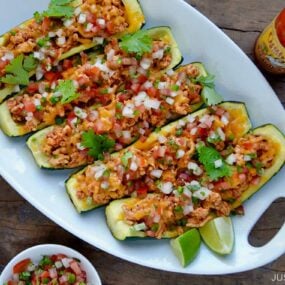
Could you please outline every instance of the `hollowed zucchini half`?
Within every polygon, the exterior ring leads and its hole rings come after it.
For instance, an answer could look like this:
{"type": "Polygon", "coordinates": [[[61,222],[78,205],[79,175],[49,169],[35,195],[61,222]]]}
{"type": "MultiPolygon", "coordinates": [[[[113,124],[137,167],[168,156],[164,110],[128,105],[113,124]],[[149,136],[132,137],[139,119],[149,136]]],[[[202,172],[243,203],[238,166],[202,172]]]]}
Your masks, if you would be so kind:
{"type": "MultiPolygon", "coordinates": [[[[129,33],[133,33],[139,30],[143,26],[145,22],[145,18],[138,0],[122,0],[125,7],[126,14],[128,22],[128,27],[123,33],[119,33],[113,37],[120,37],[124,35],[129,33]]],[[[66,52],[62,54],[59,60],[62,60],[72,56],[72,55],[77,54],[83,51],[94,47],[99,44],[95,42],[90,42],[73,48],[66,52]]],[[[5,84],[5,87],[0,90],[0,103],[4,101],[7,97],[13,93],[14,89],[14,85],[5,84]]],[[[0,37],[0,46],[4,46],[7,42],[10,31],[0,37]]],[[[30,24],[34,19],[32,18],[22,23],[17,27],[23,28],[30,24]]],[[[82,0],[74,0],[71,5],[76,8],[82,4],[82,0]]],[[[34,75],[36,71],[32,71],[29,75],[30,77],[34,75]]]]}
{"type": "MultiPolygon", "coordinates": [[[[146,30],[150,37],[154,40],[163,40],[167,44],[171,46],[172,61],[166,69],[160,71],[162,74],[167,69],[172,69],[179,65],[182,59],[182,56],[175,39],[169,27],[154,27],[146,30]]],[[[7,104],[7,100],[0,105],[0,127],[6,135],[14,137],[17,136],[22,136],[27,134],[32,131],[27,130],[23,124],[16,123],[13,119],[10,113],[7,104]]],[[[55,124],[55,121],[51,122],[45,122],[41,124],[37,127],[37,131],[38,130],[42,129],[50,125],[55,124]]],[[[102,57],[102,55],[96,55],[96,53],[93,53],[93,56],[90,56],[90,64],[94,63],[99,57],[102,57]]],[[[202,74],[206,74],[202,70],[204,69],[201,65],[200,69],[202,74]]],[[[22,96],[20,94],[15,96],[22,96]]]]}
{"type": "MultiPolygon", "coordinates": [[[[219,105],[222,106],[231,114],[231,117],[235,118],[228,126],[231,131],[236,137],[240,137],[247,133],[250,130],[251,126],[246,108],[243,103],[231,102],[225,102],[219,105]]],[[[90,201],[87,199],[79,199],[77,193],[78,190],[76,189],[77,179],[78,175],[79,175],[85,171],[85,168],[76,173],[71,176],[66,182],[66,190],[70,198],[76,209],[80,213],[85,212],[101,206],[93,203],[92,200],[90,201]]],[[[146,151],[150,149],[158,142],[159,135],[168,136],[176,132],[178,121],[176,121],[164,127],[158,132],[153,132],[148,138],[145,142],[138,141],[132,145],[127,148],[131,150],[136,149],[146,151]]],[[[193,113],[193,115],[202,116],[205,114],[207,109],[205,108],[193,113]]],[[[35,157],[40,153],[34,150],[34,155],[35,157]]],[[[113,153],[112,156],[118,155],[120,153],[113,153]]],[[[117,205],[117,203],[114,202],[114,205],[117,205]]],[[[186,118],[183,120],[187,120],[186,118]]]]}

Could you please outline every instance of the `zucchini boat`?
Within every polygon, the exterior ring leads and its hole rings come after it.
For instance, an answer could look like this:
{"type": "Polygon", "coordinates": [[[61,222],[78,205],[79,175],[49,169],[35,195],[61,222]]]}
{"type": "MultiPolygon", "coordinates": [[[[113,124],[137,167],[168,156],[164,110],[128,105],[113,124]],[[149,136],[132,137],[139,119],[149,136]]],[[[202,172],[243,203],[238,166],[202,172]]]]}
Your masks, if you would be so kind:
{"type": "Polygon", "coordinates": [[[131,85],[135,76],[139,80],[147,81],[147,72],[151,74],[156,73],[162,73],[177,66],[182,61],[182,56],[169,27],[156,27],[144,31],[144,35],[148,37],[152,42],[149,44],[150,50],[141,54],[141,59],[135,59],[136,54],[127,52],[121,47],[123,41],[119,43],[117,40],[112,40],[105,46],[104,55],[93,56],[91,60],[86,63],[62,72],[54,73],[55,75],[59,74],[65,81],[56,81],[32,83],[32,86],[35,90],[31,93],[24,92],[7,100],[0,105],[0,126],[6,135],[11,136],[21,136],[48,126],[55,124],[57,118],[61,119],[76,105],[93,105],[98,104],[105,105],[112,100],[116,91],[118,85],[120,89],[127,84],[131,85]],[[73,100],[62,100],[57,94],[59,90],[64,90],[63,97],[70,94],[71,98],[75,93],[79,94],[73,100]],[[76,83],[77,88],[72,94],[70,90],[74,85],[70,80],[76,83]],[[45,88],[40,93],[37,87],[44,84],[45,88]],[[68,88],[60,88],[66,84],[71,86],[68,88]],[[53,86],[54,89],[49,88],[53,86]]]}
{"type": "Polygon", "coordinates": [[[40,167],[52,169],[69,168],[73,168],[91,163],[105,152],[110,152],[115,143],[115,150],[128,146],[140,137],[146,137],[153,129],[163,126],[169,121],[187,114],[196,110],[204,103],[201,94],[203,88],[202,84],[195,81],[207,74],[204,66],[200,63],[194,63],[179,68],[175,72],[171,71],[171,75],[165,74],[149,77],[147,81],[139,86],[138,90],[131,90],[131,94],[130,98],[123,99],[125,94],[124,90],[120,95],[116,94],[116,99],[108,106],[96,108],[76,109],[74,117],[65,124],[59,126],[55,126],[38,132],[29,138],[27,144],[32,152],[37,163],[40,167]],[[105,140],[104,145],[102,140],[105,140]]]}
{"type": "Polygon", "coordinates": [[[143,13],[137,0],[122,0],[117,3],[104,3],[99,9],[90,1],[83,0],[67,1],[63,4],[62,1],[55,0],[50,3],[48,10],[42,14],[36,13],[36,17],[25,22],[3,35],[0,39],[0,103],[15,90],[15,85],[28,85],[28,78],[36,73],[38,78],[59,61],[103,43],[104,39],[111,37],[109,36],[120,37],[126,34],[133,33],[139,30],[145,22],[143,13]],[[25,76],[17,77],[19,66],[22,72],[25,76]],[[112,16],[108,11],[113,10],[112,16]],[[31,64],[25,64],[26,60],[31,64]]]}
{"type": "MultiPolygon", "coordinates": [[[[213,136],[217,131],[228,139],[234,136],[237,139],[249,131],[251,126],[244,103],[226,102],[219,105],[219,108],[207,108],[197,111],[191,115],[170,124],[164,127],[158,132],[153,132],[144,142],[138,141],[129,147],[117,153],[112,154],[110,158],[103,162],[97,162],[93,165],[88,166],[84,169],[73,175],[66,181],[66,189],[69,196],[75,207],[79,213],[88,211],[108,203],[110,200],[122,198],[126,196],[146,194],[146,189],[151,189],[150,191],[159,191],[157,187],[150,181],[151,185],[146,185],[145,179],[145,175],[155,175],[151,178],[157,177],[162,175],[162,168],[166,171],[166,175],[177,164],[164,165],[161,161],[165,155],[167,160],[176,159],[179,164],[187,168],[188,162],[193,153],[193,147],[196,141],[201,139],[208,135],[213,136]],[[212,114],[211,128],[204,129],[204,123],[199,123],[199,120],[211,120],[209,114],[212,114]],[[227,116],[228,124],[222,124],[225,120],[225,116],[227,116]],[[131,180],[127,180],[127,176],[136,178],[131,180]],[[184,145],[179,146],[180,142],[184,145]],[[141,168],[138,164],[142,164],[141,168]],[[121,174],[122,170],[124,175],[121,174]]],[[[181,176],[189,177],[188,173],[181,176]]],[[[176,179],[174,173],[173,178],[176,179]]],[[[177,176],[177,180],[181,179],[177,176]]]]}
{"type": "MultiPolygon", "coordinates": [[[[181,194],[178,187],[178,193],[168,195],[150,194],[144,198],[131,198],[112,201],[106,208],[106,213],[107,223],[114,237],[119,240],[123,240],[132,237],[149,237],[162,238],[169,237],[169,232],[171,229],[171,237],[177,236],[194,227],[202,227],[210,220],[217,216],[226,216],[230,214],[231,210],[238,207],[255,193],[283,167],[285,160],[285,139],[283,134],[274,125],[265,125],[254,130],[242,138],[237,142],[236,155],[241,154],[238,150],[255,150],[255,152],[245,154],[245,158],[246,164],[235,164],[243,168],[243,172],[240,173],[240,180],[246,179],[246,185],[240,184],[242,190],[236,198],[232,193],[234,202],[232,203],[226,198],[230,191],[237,190],[231,184],[232,190],[226,185],[221,185],[218,180],[209,194],[204,188],[205,195],[197,195],[197,190],[191,189],[192,195],[186,195],[186,199],[191,197],[192,202],[185,206],[184,202],[186,193],[181,194]],[[256,175],[254,173],[254,169],[261,172],[256,175]],[[259,165],[262,160],[264,164],[263,167],[259,165]],[[244,172],[246,168],[249,172],[244,172]],[[194,200],[198,198],[201,201],[194,200]]],[[[237,156],[238,163],[241,162],[241,158],[237,156]]]]}

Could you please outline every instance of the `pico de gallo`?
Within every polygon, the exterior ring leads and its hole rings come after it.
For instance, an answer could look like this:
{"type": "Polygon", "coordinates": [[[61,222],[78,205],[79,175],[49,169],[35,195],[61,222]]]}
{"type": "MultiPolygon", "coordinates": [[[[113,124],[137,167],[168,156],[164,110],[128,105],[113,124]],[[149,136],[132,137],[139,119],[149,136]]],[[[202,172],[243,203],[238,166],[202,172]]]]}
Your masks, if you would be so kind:
{"type": "Polygon", "coordinates": [[[68,284],[85,285],[87,284],[86,272],[82,268],[79,260],[74,258],[68,257],[63,254],[57,254],[55,255],[47,256],[43,256],[39,263],[35,263],[29,258],[25,259],[14,265],[11,279],[4,283],[4,285],[42,285],[46,284],[55,285],[61,284],[66,285],[68,284]]]}
{"type": "MultiPolygon", "coordinates": [[[[200,77],[200,69],[194,64],[190,64],[180,68],[176,71],[171,70],[165,74],[157,76],[152,74],[140,82],[138,78],[132,85],[125,85],[123,89],[117,94],[115,99],[110,105],[103,107],[95,108],[80,108],[76,106],[70,114],[65,124],[59,126],[55,126],[47,132],[41,142],[40,150],[48,158],[51,168],[68,168],[88,164],[109,151],[114,150],[119,150],[138,139],[145,140],[154,128],[159,128],[169,121],[193,111],[203,104],[201,93],[203,86],[199,81],[200,77]],[[102,150],[102,145],[106,147],[102,150]]],[[[37,133],[28,140],[37,139],[37,133]]]]}
{"type": "Polygon", "coordinates": [[[0,46],[0,84],[28,85],[29,81],[29,72],[36,69],[36,74],[37,80],[41,79],[46,72],[50,72],[53,66],[57,65],[62,56],[73,48],[80,46],[90,47],[103,43],[105,38],[126,31],[129,25],[126,13],[126,9],[122,1],[118,0],[83,0],[79,1],[80,5],[73,5],[73,0],[62,1],[56,0],[52,0],[46,12],[41,13],[36,12],[34,18],[15,28],[5,35],[4,44],[0,46]]]}
{"type": "Polygon", "coordinates": [[[44,80],[37,82],[30,82],[25,93],[12,97],[6,102],[13,121],[24,129],[23,133],[31,132],[49,125],[64,121],[66,117],[72,116],[74,106],[105,106],[113,101],[118,93],[122,101],[132,96],[132,92],[138,90],[142,84],[146,82],[150,73],[157,73],[167,68],[172,62],[171,46],[167,40],[161,39],[154,40],[148,35],[148,31],[144,31],[144,40],[149,40],[149,45],[146,51],[137,56],[137,53],[128,50],[124,48],[124,41],[113,39],[106,44],[102,55],[96,57],[92,60],[88,60],[88,56],[82,53],[79,66],[77,60],[67,59],[51,71],[45,73],[44,80]]]}
{"type": "Polygon", "coordinates": [[[112,200],[130,196],[144,199],[150,193],[156,193],[143,200],[138,200],[136,204],[123,208],[128,222],[135,225],[144,223],[142,229],[146,231],[148,235],[160,238],[169,227],[182,223],[189,227],[199,227],[205,224],[213,215],[229,216],[231,209],[231,203],[238,199],[249,186],[258,184],[264,171],[271,167],[276,155],[276,149],[269,139],[261,135],[248,134],[241,137],[237,131],[243,121],[237,121],[238,112],[232,112],[220,106],[208,108],[203,116],[195,116],[189,115],[183,120],[179,120],[173,130],[166,135],[159,135],[157,141],[151,142],[149,147],[145,147],[141,150],[136,148],[135,145],[105,159],[87,167],[72,178],[77,180],[73,186],[76,190],[77,198],[98,205],[106,204],[112,200]],[[157,230],[152,230],[153,224],[157,230]]]}

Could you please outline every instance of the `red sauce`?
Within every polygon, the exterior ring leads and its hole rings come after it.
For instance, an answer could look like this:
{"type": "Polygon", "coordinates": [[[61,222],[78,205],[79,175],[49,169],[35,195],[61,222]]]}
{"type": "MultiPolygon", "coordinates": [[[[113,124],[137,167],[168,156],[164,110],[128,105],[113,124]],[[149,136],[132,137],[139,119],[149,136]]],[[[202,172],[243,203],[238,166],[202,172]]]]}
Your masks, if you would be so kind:
{"type": "Polygon", "coordinates": [[[275,26],[277,34],[278,37],[281,44],[285,47],[285,7],[276,19],[275,26]]]}

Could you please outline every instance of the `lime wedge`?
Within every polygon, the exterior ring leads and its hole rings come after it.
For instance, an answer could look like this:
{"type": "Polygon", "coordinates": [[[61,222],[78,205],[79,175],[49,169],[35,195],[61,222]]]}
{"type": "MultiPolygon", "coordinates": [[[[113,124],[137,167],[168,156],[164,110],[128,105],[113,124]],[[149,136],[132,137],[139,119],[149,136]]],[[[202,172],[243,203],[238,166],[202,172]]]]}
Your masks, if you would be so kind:
{"type": "Polygon", "coordinates": [[[199,250],[201,242],[201,240],[199,232],[197,229],[193,229],[188,231],[182,235],[170,241],[171,246],[175,254],[183,267],[187,266],[192,261],[193,261],[197,254],[199,250]]]}
{"type": "Polygon", "coordinates": [[[206,225],[199,229],[204,242],[210,249],[219,254],[224,255],[231,253],[234,245],[234,232],[232,222],[230,217],[220,217],[214,219],[206,224],[206,225]]]}

